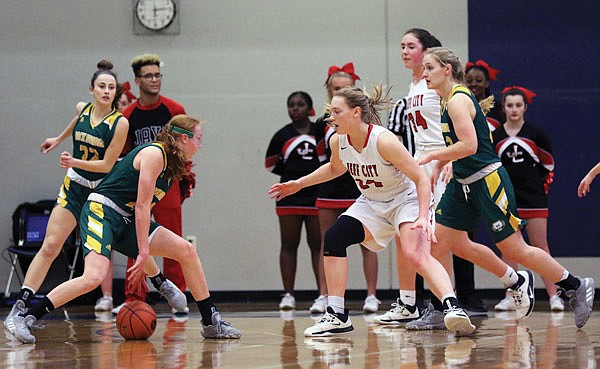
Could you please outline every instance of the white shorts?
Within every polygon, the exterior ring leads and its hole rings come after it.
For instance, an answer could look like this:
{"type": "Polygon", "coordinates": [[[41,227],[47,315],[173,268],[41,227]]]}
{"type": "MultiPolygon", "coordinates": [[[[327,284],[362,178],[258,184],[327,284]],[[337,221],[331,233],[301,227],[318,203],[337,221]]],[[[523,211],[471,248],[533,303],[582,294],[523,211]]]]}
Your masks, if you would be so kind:
{"type": "Polygon", "coordinates": [[[416,191],[413,185],[400,193],[392,200],[387,202],[369,200],[362,194],[342,215],[350,216],[360,221],[369,231],[374,239],[361,244],[373,252],[379,252],[385,249],[390,242],[398,232],[400,224],[407,222],[413,222],[418,218],[419,212],[419,204],[416,191]]]}
{"type": "MultiPolygon", "coordinates": [[[[440,176],[434,188],[432,199],[433,201],[433,209],[435,210],[442,196],[445,191],[447,184],[441,180],[441,176],[440,176]]],[[[433,168],[437,161],[433,161],[421,166],[430,177],[432,173],[433,168]]],[[[423,156],[430,151],[434,151],[433,148],[432,150],[422,151],[417,150],[414,157],[417,161],[421,156],[423,156]]]]}

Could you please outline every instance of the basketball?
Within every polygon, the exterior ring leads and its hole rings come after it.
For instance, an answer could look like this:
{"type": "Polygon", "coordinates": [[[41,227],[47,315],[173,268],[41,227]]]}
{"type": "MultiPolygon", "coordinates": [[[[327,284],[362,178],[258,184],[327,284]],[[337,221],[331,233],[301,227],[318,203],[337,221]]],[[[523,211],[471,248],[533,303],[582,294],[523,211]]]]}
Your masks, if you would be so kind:
{"type": "Polygon", "coordinates": [[[116,321],[117,330],[121,336],[128,340],[145,340],[151,336],[155,330],[157,322],[155,312],[151,306],[144,302],[136,300],[134,301],[126,302],[117,314],[116,321]]]}

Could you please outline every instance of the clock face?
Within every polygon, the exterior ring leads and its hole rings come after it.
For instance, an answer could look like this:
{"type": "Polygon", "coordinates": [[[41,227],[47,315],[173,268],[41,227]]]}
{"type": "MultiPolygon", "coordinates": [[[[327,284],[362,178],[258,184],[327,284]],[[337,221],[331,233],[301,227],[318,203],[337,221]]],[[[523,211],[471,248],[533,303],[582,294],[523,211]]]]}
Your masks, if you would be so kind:
{"type": "Polygon", "coordinates": [[[175,17],[176,11],[174,0],[138,0],[135,8],[136,16],[141,24],[145,27],[151,30],[156,31],[163,29],[169,26],[175,17]]]}

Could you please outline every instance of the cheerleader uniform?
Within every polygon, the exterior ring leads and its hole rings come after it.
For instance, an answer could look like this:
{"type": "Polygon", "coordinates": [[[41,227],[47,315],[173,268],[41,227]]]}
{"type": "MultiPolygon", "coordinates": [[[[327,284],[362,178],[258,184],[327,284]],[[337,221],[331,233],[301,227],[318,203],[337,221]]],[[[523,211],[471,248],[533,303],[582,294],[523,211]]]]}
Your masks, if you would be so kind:
{"type": "MultiPolygon", "coordinates": [[[[349,173],[346,173],[330,181],[319,184],[316,203],[317,208],[338,209],[346,209],[354,203],[360,192],[357,188],[354,180],[349,173]]],[[[322,165],[328,163],[331,157],[331,149],[329,145],[331,137],[335,132],[334,128],[326,123],[327,115],[317,118],[316,125],[317,151],[322,165]]]]}
{"type": "MultiPolygon", "coordinates": [[[[274,134],[267,149],[265,164],[266,169],[273,173],[281,176],[280,182],[294,180],[311,173],[320,166],[317,150],[316,133],[315,123],[310,123],[310,130],[308,134],[301,134],[289,123],[274,134]]],[[[278,216],[291,215],[301,215],[318,216],[318,211],[316,205],[318,186],[310,186],[276,202],[276,212],[278,216]]]]}
{"type": "Polygon", "coordinates": [[[493,138],[496,150],[509,174],[515,190],[518,214],[522,218],[548,218],[548,206],[547,193],[545,188],[546,180],[554,168],[554,161],[549,139],[546,134],[529,123],[525,122],[515,137],[508,136],[503,125],[493,132],[493,138]]]}

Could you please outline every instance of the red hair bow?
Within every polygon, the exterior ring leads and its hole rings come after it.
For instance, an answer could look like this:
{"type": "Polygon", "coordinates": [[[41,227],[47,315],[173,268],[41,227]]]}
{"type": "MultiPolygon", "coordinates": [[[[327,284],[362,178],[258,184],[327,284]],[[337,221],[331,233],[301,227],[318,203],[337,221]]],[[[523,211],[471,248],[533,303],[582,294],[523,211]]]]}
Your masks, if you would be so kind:
{"type": "Polygon", "coordinates": [[[536,96],[537,96],[537,94],[530,90],[521,86],[513,85],[514,86],[505,87],[502,91],[503,95],[507,93],[508,91],[513,90],[518,90],[522,92],[525,96],[526,101],[528,104],[532,104],[532,98],[536,96]]]}
{"type": "Polygon", "coordinates": [[[129,82],[127,81],[122,84],[123,90],[123,94],[125,94],[131,102],[137,99],[137,97],[132,93],[131,92],[131,87],[129,82]]]}
{"type": "Polygon", "coordinates": [[[487,71],[490,79],[492,80],[496,80],[497,76],[500,72],[500,71],[488,65],[488,63],[482,60],[477,60],[475,63],[471,62],[467,62],[466,66],[465,67],[465,71],[467,71],[471,68],[475,66],[483,68],[487,71]]]}
{"type": "Polygon", "coordinates": [[[341,72],[348,74],[353,80],[353,81],[360,80],[359,76],[355,74],[354,70],[354,66],[352,62],[350,62],[341,67],[339,67],[334,65],[329,67],[327,79],[326,78],[325,85],[326,85],[329,79],[334,73],[341,72]]]}

